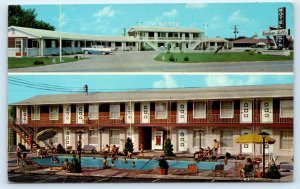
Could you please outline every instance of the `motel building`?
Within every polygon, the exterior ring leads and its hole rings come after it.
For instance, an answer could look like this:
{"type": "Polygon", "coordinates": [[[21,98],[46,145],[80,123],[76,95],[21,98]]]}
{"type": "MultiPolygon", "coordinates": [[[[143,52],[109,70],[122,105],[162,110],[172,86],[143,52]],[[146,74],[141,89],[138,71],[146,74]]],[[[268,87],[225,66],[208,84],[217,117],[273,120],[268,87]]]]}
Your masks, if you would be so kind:
{"type": "Polygon", "coordinates": [[[160,27],[154,27],[138,26],[129,28],[128,36],[107,36],[87,35],[70,33],[46,30],[29,28],[24,27],[10,26],[8,29],[8,57],[23,57],[44,56],[59,55],[60,37],[62,40],[62,54],[75,54],[81,52],[81,48],[86,47],[90,47],[96,45],[102,46],[107,48],[111,48],[117,51],[143,51],[150,50],[154,51],[165,50],[169,50],[174,52],[185,51],[201,50],[204,48],[211,50],[215,50],[222,46],[224,49],[228,47],[228,41],[222,38],[205,38],[203,32],[198,29],[182,28],[160,27]]]}
{"type": "MultiPolygon", "coordinates": [[[[135,151],[139,151],[139,144],[143,143],[146,151],[161,151],[165,140],[170,137],[175,153],[185,152],[192,153],[199,150],[200,140],[199,130],[203,131],[201,135],[201,148],[213,147],[213,140],[217,139],[220,143],[220,149],[219,153],[224,154],[228,152],[234,155],[240,153],[262,155],[262,148],[260,144],[238,144],[233,141],[241,135],[265,131],[277,141],[274,145],[266,145],[266,153],[282,156],[293,156],[293,85],[268,85],[266,86],[250,86],[174,89],[120,92],[102,92],[90,94],[66,94],[36,96],[10,105],[16,108],[16,120],[10,123],[9,127],[17,132],[17,142],[26,142],[27,135],[32,134],[35,138],[38,132],[51,128],[57,132],[56,136],[46,141],[48,143],[53,142],[55,146],[60,143],[66,148],[75,150],[78,139],[78,132],[85,132],[82,134],[83,146],[92,145],[99,151],[101,146],[102,150],[106,144],[119,146],[122,151],[127,137],[132,139],[135,151]]],[[[45,146],[44,142],[39,142],[40,146],[45,146]]]]}

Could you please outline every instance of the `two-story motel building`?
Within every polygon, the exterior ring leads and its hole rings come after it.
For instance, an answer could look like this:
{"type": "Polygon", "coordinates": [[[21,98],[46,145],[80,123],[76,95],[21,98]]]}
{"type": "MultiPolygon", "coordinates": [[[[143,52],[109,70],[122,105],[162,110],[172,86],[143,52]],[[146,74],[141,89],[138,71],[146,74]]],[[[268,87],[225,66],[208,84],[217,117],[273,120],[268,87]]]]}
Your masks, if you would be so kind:
{"type": "Polygon", "coordinates": [[[151,50],[155,51],[164,50],[170,50],[175,52],[184,51],[189,51],[205,49],[216,49],[224,44],[224,48],[228,46],[228,41],[222,38],[205,38],[202,30],[191,28],[154,27],[138,26],[131,27],[128,32],[128,36],[110,36],[88,35],[70,33],[22,27],[10,26],[8,29],[8,57],[21,57],[44,56],[56,55],[59,54],[60,40],[61,39],[62,52],[65,54],[76,53],[81,52],[81,47],[90,47],[94,45],[100,45],[107,48],[111,48],[117,51],[136,51],[151,50]]]}
{"type": "MultiPolygon", "coordinates": [[[[76,149],[77,137],[76,131],[83,131],[83,145],[93,145],[98,150],[108,144],[123,147],[127,137],[132,137],[136,152],[140,143],[144,144],[146,150],[162,150],[164,139],[170,138],[174,147],[174,152],[193,152],[199,149],[200,142],[199,129],[204,130],[201,134],[201,148],[212,147],[214,138],[220,141],[220,154],[228,152],[234,154],[250,154],[254,152],[258,155],[262,153],[261,145],[255,144],[240,145],[233,141],[238,137],[246,133],[258,133],[262,131],[268,132],[276,140],[275,144],[267,146],[266,152],[284,156],[293,156],[293,85],[269,85],[267,86],[248,86],[226,87],[198,88],[169,89],[161,90],[119,92],[102,92],[90,94],[66,94],[37,96],[12,104],[17,110],[15,126],[32,131],[34,138],[38,132],[47,128],[51,128],[57,130],[57,135],[48,142],[60,143],[65,147],[76,149]]],[[[18,141],[23,140],[18,136],[18,141]]]]}

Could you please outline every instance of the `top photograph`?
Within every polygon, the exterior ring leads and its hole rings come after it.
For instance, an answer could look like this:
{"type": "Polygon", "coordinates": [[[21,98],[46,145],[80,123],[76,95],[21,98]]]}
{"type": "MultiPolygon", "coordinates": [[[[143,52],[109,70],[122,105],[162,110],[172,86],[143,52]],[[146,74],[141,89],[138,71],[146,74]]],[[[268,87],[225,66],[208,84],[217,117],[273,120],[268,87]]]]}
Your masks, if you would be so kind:
{"type": "Polygon", "coordinates": [[[294,58],[294,19],[293,4],[285,2],[277,3],[217,3],[195,4],[63,4],[41,5],[8,5],[8,73],[35,72],[135,72],[186,72],[190,73],[197,72],[293,72],[294,58]]]}

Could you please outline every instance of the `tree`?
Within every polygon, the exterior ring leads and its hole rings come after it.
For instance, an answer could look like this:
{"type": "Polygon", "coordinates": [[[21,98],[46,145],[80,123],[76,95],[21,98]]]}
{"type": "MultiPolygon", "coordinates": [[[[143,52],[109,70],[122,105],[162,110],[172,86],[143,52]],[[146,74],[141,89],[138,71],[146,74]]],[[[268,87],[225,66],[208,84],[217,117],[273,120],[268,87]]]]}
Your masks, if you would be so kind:
{"type": "Polygon", "coordinates": [[[171,139],[170,138],[166,139],[166,140],[164,144],[164,155],[169,156],[174,156],[173,149],[173,145],[171,143],[171,139]]]}
{"type": "Polygon", "coordinates": [[[23,8],[19,5],[9,5],[8,10],[8,26],[16,26],[33,28],[40,29],[52,30],[53,32],[55,29],[55,27],[50,24],[43,21],[39,20],[36,19],[37,15],[37,13],[35,13],[35,9],[21,9],[23,8]]]}
{"type": "Polygon", "coordinates": [[[133,153],[133,149],[134,151],[132,140],[129,138],[127,138],[125,145],[125,147],[123,151],[125,154],[126,156],[128,153],[129,152],[133,153]]]}

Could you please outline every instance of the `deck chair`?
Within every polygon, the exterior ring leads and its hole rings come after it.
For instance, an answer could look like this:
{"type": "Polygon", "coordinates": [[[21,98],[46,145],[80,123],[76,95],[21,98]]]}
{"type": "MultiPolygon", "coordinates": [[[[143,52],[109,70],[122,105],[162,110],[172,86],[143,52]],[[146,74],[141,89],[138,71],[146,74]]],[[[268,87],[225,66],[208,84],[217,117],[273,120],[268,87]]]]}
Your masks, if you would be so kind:
{"type": "Polygon", "coordinates": [[[216,177],[220,176],[224,177],[224,165],[222,164],[217,164],[216,166],[215,164],[214,173],[215,178],[216,177]]]}

